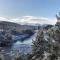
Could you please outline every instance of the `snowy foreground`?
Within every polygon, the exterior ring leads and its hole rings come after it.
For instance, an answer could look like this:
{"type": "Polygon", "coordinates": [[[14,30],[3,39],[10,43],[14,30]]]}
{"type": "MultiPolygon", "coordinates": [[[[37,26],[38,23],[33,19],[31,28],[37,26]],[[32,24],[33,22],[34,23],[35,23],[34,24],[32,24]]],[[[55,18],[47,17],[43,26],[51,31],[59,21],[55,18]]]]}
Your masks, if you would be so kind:
{"type": "MultiPolygon", "coordinates": [[[[18,41],[12,45],[12,47],[9,49],[8,50],[10,50],[10,52],[6,53],[4,50],[3,51],[1,51],[1,53],[0,53],[1,55],[0,55],[2,59],[4,58],[4,60],[7,60],[10,59],[10,60],[60,60],[60,28],[58,26],[54,26],[48,29],[41,29],[38,31],[38,33],[36,33],[36,35],[33,35],[32,37],[30,37],[31,39],[30,40],[28,39],[23,42],[18,41]],[[10,49],[11,49],[11,50],[10,49]],[[8,56],[8,57],[7,56],[8,56]]],[[[7,49],[6,50],[7,50],[7,49]]]]}

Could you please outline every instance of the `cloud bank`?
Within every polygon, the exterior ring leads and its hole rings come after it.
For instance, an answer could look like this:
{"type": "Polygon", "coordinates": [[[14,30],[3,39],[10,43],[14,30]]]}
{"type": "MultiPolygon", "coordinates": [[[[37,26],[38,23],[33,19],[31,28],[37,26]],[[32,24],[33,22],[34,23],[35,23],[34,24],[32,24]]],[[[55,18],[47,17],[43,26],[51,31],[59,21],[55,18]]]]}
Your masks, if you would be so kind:
{"type": "Polygon", "coordinates": [[[13,22],[21,24],[33,24],[31,25],[40,24],[50,24],[54,25],[55,24],[57,20],[54,18],[49,18],[41,17],[29,16],[22,16],[24,17],[20,17],[12,19],[13,18],[10,19],[2,17],[0,17],[0,21],[6,21],[13,22]]]}

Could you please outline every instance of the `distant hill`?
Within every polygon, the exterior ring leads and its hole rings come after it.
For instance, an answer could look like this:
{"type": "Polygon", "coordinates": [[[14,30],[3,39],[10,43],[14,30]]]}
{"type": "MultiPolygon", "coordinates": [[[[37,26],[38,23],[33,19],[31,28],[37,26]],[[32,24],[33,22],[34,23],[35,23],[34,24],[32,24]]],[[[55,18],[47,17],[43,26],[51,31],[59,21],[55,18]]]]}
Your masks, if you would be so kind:
{"type": "Polygon", "coordinates": [[[31,29],[37,29],[37,26],[25,25],[21,25],[13,22],[1,21],[0,22],[0,31],[1,29],[6,30],[10,29],[11,30],[15,29],[17,31],[25,30],[29,29],[33,30],[31,29]]]}
{"type": "Polygon", "coordinates": [[[13,29],[17,27],[20,27],[20,25],[16,23],[4,21],[0,21],[0,29],[8,30],[9,29],[13,29]]]}
{"type": "Polygon", "coordinates": [[[46,24],[42,25],[34,25],[36,26],[32,25],[23,25],[13,22],[1,21],[0,22],[0,31],[1,29],[5,30],[9,30],[7,29],[11,30],[15,30],[19,32],[21,32],[23,30],[36,30],[42,28],[46,28],[47,29],[53,26],[53,25],[46,24]]]}

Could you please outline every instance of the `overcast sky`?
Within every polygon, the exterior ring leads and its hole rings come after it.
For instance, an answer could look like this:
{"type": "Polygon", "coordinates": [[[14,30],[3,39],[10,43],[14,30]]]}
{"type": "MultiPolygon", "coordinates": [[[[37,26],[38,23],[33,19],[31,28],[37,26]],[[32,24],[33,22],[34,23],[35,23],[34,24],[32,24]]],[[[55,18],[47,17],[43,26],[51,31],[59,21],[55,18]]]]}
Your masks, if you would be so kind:
{"type": "MultiPolygon", "coordinates": [[[[51,20],[55,19],[55,18],[56,13],[60,11],[60,0],[0,0],[0,17],[1,19],[0,20],[6,20],[17,21],[15,22],[20,21],[21,21],[22,18],[24,22],[26,19],[29,23],[30,22],[35,21],[39,22],[41,19],[39,18],[44,18],[42,19],[43,21],[45,17],[46,18],[49,18],[47,19],[53,21],[51,20]],[[27,17],[33,20],[31,20],[27,19],[26,18],[25,20],[26,16],[29,16],[27,17]],[[33,19],[31,18],[34,17],[33,19]],[[39,21],[39,19],[40,19],[40,20],[39,21]],[[29,20],[30,21],[28,21],[28,20],[29,20]]],[[[56,21],[57,20],[55,20],[55,21],[56,21]]]]}

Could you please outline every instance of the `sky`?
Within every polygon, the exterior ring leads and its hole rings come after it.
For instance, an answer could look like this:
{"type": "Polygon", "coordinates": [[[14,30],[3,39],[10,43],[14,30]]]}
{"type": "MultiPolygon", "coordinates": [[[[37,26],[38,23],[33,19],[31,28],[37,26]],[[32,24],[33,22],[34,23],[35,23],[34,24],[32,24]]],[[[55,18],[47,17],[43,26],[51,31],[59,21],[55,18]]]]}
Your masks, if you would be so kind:
{"type": "Polygon", "coordinates": [[[50,23],[55,24],[56,20],[56,18],[55,18],[57,13],[60,11],[60,0],[0,0],[0,20],[5,20],[14,22],[25,23],[39,23],[40,21],[40,24],[48,23],[52,24],[50,23]]]}

